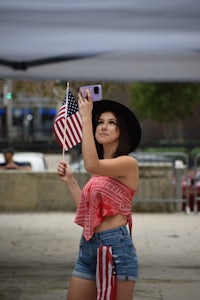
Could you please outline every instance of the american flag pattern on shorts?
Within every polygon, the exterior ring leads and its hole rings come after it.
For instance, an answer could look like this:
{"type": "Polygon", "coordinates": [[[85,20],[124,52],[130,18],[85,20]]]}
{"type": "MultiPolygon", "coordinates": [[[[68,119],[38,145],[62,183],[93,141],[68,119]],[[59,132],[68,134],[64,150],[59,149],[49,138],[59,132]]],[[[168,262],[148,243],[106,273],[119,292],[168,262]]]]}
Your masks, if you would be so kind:
{"type": "Polygon", "coordinates": [[[112,250],[111,246],[101,246],[98,248],[97,255],[97,261],[96,278],[97,296],[96,300],[115,300],[116,298],[117,281],[116,276],[114,269],[113,259],[112,254],[112,250]]]}

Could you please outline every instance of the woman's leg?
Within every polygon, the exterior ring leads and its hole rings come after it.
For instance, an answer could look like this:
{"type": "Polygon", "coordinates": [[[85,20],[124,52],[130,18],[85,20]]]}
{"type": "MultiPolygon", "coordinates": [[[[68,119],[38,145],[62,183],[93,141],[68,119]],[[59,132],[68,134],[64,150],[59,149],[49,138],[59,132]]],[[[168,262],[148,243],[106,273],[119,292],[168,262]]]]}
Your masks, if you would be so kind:
{"type": "Polygon", "coordinates": [[[116,300],[125,300],[123,299],[129,300],[133,300],[134,289],[135,287],[135,282],[133,281],[118,281],[117,284],[117,295],[116,300]]]}
{"type": "Polygon", "coordinates": [[[69,287],[68,293],[67,296],[67,300],[81,300],[85,299],[92,300],[96,300],[96,282],[91,280],[88,280],[76,277],[72,277],[69,287]]]}

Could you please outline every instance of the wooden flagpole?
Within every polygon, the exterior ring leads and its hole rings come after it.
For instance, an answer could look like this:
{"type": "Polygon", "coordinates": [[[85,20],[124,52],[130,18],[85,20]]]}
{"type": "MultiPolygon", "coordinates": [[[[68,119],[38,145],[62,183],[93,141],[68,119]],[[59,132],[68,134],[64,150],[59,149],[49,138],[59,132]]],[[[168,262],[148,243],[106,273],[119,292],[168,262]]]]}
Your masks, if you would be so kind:
{"type": "Polygon", "coordinates": [[[66,137],[67,121],[67,117],[68,105],[69,89],[69,82],[67,82],[66,96],[66,100],[65,113],[65,122],[64,131],[63,146],[63,150],[62,155],[64,161],[65,151],[65,143],[66,137]]]}

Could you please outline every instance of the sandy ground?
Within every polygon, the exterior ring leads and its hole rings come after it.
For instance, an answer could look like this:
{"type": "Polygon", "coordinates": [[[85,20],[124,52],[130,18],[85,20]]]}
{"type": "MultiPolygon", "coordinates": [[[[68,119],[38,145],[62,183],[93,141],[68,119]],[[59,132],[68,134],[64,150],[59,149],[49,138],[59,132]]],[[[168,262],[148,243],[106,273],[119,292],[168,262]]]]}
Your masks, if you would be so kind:
{"type": "MultiPolygon", "coordinates": [[[[81,228],[73,223],[74,213],[25,213],[23,214],[0,214],[0,300],[65,300],[73,265],[77,255],[81,228]]],[[[134,221],[133,235],[140,261],[140,273],[138,282],[136,286],[134,300],[145,300],[149,299],[166,300],[195,300],[200,299],[200,215],[186,215],[182,213],[174,213],[172,214],[134,214],[134,221]]]]}

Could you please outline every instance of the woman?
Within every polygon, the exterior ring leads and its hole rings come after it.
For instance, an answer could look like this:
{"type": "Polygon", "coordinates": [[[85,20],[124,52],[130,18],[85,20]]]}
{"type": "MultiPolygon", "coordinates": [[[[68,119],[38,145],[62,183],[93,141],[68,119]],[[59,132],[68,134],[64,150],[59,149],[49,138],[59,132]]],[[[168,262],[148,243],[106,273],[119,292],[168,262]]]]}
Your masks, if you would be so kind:
{"type": "Polygon", "coordinates": [[[80,243],[80,247],[79,256],[74,269],[68,293],[68,300],[77,300],[87,299],[89,300],[102,299],[133,300],[134,287],[138,272],[138,265],[136,252],[129,232],[126,225],[128,223],[130,230],[132,225],[131,212],[131,203],[138,185],[139,175],[138,166],[136,160],[127,154],[136,149],[139,144],[141,137],[141,129],[138,121],[134,114],[125,106],[114,101],[108,100],[103,100],[93,103],[88,90],[87,98],[83,98],[80,93],[78,97],[79,110],[82,120],[82,154],[86,170],[93,175],[82,191],[73,175],[70,167],[65,161],[61,161],[58,166],[58,174],[61,180],[65,182],[73,198],[77,205],[77,210],[75,222],[84,228],[80,243]],[[99,275],[99,269],[101,264],[97,256],[98,250],[107,245],[106,249],[110,249],[113,261],[114,275],[117,281],[116,291],[112,285],[111,291],[105,288],[108,284],[104,280],[104,276],[99,275]],[[117,295],[106,298],[105,294],[110,292],[117,295]]]}

